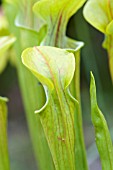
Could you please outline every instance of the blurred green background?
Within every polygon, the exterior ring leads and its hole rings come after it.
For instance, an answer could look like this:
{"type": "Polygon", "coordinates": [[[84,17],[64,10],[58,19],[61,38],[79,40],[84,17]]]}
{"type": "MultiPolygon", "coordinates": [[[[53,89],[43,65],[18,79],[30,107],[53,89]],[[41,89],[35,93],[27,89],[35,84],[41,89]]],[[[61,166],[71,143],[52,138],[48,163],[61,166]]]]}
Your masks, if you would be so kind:
{"type": "MultiPolygon", "coordinates": [[[[96,80],[97,90],[98,103],[100,108],[103,112],[105,116],[109,126],[111,130],[111,134],[113,133],[112,129],[113,125],[113,88],[110,76],[108,63],[108,59],[106,51],[102,47],[102,43],[105,37],[101,33],[96,30],[85,21],[82,14],[82,8],[76,14],[76,15],[71,18],[68,24],[67,31],[68,36],[77,40],[83,41],[85,44],[81,52],[81,95],[83,115],[83,121],[85,141],[86,145],[89,165],[91,170],[95,169],[96,170],[100,169],[98,154],[94,142],[94,132],[93,127],[91,122],[90,111],[89,89],[90,77],[90,71],[93,71],[96,80]]],[[[33,151],[26,122],[25,114],[22,102],[16,70],[9,62],[4,72],[0,76],[0,96],[5,96],[9,98],[8,107],[8,127],[9,147],[9,151],[11,163],[11,170],[36,170],[35,157],[34,159],[33,151]]],[[[1,5],[1,0],[0,3],[1,5]]]]}

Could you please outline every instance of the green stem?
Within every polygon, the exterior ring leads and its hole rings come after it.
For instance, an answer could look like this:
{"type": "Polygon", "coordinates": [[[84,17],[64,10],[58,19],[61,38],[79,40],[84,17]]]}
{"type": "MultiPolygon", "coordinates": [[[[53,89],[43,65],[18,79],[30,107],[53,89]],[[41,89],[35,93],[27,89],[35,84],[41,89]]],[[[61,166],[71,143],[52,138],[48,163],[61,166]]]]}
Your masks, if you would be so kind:
{"type": "Polygon", "coordinates": [[[108,45],[107,48],[108,55],[109,67],[110,72],[112,81],[113,83],[113,36],[109,36],[111,35],[107,36],[108,45]]]}
{"type": "Polygon", "coordinates": [[[52,93],[52,96],[50,102],[48,111],[39,114],[42,114],[40,115],[44,130],[45,130],[45,133],[48,140],[49,146],[51,151],[55,166],[55,170],[75,170],[74,149],[73,151],[74,146],[74,142],[73,120],[73,112],[71,113],[69,106],[69,102],[70,102],[68,98],[69,98],[67,92],[62,93],[62,90],[60,90],[60,92],[59,96],[61,97],[60,100],[62,101],[60,105],[60,102],[56,104],[56,101],[59,101],[58,94],[55,92],[52,93]],[[51,126],[52,132],[53,133],[48,132],[48,128],[49,130],[51,126]],[[52,142],[53,140],[54,138],[54,142],[52,142]],[[62,94],[62,98],[61,95],[62,94]],[[67,120],[68,118],[68,122],[67,120]],[[49,119],[49,123],[48,121],[49,119]],[[54,121],[54,125],[53,123],[54,121]],[[63,113],[60,113],[61,112],[63,113]]]}
{"type": "Polygon", "coordinates": [[[8,153],[8,149],[7,134],[7,108],[6,103],[7,99],[5,98],[0,97],[0,169],[3,170],[9,170],[10,168],[9,158],[8,153]]]}
{"type": "Polygon", "coordinates": [[[86,153],[84,141],[83,131],[82,120],[81,104],[80,93],[80,51],[79,51],[75,53],[75,58],[76,66],[74,78],[72,84],[70,88],[71,88],[72,93],[79,103],[77,110],[75,110],[75,162],[76,170],[80,169],[81,170],[86,170],[88,169],[86,153]]]}

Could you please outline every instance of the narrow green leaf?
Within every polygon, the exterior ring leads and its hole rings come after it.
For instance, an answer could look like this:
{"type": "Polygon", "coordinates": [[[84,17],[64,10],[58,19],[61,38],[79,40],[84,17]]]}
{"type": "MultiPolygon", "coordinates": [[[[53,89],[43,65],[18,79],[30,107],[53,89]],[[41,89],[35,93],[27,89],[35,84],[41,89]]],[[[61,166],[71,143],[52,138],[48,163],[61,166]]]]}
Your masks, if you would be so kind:
{"type": "Polygon", "coordinates": [[[96,95],[96,91],[95,82],[92,72],[91,74],[91,80],[90,89],[91,105],[91,114],[92,120],[95,130],[95,137],[96,143],[100,157],[102,166],[102,170],[113,170],[113,149],[112,142],[108,128],[107,123],[102,113],[98,107],[97,102],[96,95]]]}
{"type": "Polygon", "coordinates": [[[4,37],[0,37],[0,73],[4,70],[7,64],[9,57],[7,54],[7,51],[15,41],[16,40],[14,36],[2,36],[4,37]]]}
{"type": "Polygon", "coordinates": [[[70,97],[70,93],[69,92],[68,87],[73,77],[75,69],[75,66],[74,55],[65,50],[63,50],[53,47],[41,46],[43,47],[38,47],[30,48],[26,49],[22,54],[22,61],[25,66],[34,74],[43,85],[45,90],[47,100],[44,106],[39,110],[34,113],[39,113],[41,121],[42,124],[45,132],[51,152],[55,166],[56,170],[73,170],[75,169],[74,148],[74,139],[75,141],[74,134],[74,111],[75,107],[78,103],[77,102],[74,98],[70,97]]]}
{"type": "Polygon", "coordinates": [[[6,107],[7,98],[0,97],[0,169],[3,170],[7,170],[11,169],[9,168],[9,164],[8,149],[7,134],[7,105],[6,107]]]}

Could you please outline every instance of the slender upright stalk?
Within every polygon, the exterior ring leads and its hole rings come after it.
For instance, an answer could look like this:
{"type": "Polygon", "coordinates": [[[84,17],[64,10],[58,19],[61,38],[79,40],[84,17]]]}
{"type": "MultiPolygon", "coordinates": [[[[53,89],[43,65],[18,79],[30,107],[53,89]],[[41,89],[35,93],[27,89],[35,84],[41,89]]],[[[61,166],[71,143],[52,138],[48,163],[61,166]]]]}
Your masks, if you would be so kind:
{"type": "Polygon", "coordinates": [[[85,148],[83,133],[82,120],[81,102],[80,93],[80,50],[75,53],[76,66],[74,78],[72,84],[72,89],[73,93],[72,93],[75,98],[76,98],[79,103],[77,110],[75,112],[75,155],[76,165],[76,169],[86,169],[84,170],[88,169],[88,167],[87,162],[85,158],[87,158],[85,148]],[[82,163],[83,164],[78,164],[77,161],[78,163],[81,159],[82,163]]]}
{"type": "Polygon", "coordinates": [[[7,133],[7,105],[6,107],[7,98],[4,98],[0,97],[0,169],[3,170],[9,170],[10,168],[9,157],[8,152],[8,148],[7,133]]]}

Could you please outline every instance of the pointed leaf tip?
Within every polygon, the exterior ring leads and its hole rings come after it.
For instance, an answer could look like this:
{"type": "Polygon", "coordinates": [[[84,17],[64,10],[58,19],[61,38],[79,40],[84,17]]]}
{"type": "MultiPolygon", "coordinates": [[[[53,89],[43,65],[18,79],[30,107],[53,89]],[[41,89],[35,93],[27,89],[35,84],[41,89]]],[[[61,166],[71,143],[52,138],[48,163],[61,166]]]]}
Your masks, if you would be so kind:
{"type": "Polygon", "coordinates": [[[95,107],[93,106],[97,104],[96,93],[96,89],[95,80],[92,72],[90,72],[91,81],[90,84],[90,91],[91,103],[91,107],[95,107]]]}

